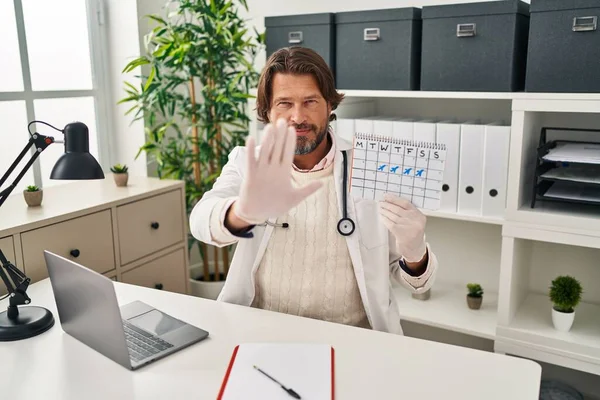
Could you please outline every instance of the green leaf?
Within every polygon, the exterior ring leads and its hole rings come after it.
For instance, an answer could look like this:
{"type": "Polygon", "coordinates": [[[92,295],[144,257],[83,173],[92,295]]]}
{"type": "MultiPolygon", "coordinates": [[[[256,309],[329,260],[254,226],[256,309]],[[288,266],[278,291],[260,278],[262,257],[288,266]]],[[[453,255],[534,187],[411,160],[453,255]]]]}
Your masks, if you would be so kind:
{"type": "Polygon", "coordinates": [[[151,70],[144,87],[144,90],[148,90],[156,74],[156,66],[152,66],[151,70]]]}

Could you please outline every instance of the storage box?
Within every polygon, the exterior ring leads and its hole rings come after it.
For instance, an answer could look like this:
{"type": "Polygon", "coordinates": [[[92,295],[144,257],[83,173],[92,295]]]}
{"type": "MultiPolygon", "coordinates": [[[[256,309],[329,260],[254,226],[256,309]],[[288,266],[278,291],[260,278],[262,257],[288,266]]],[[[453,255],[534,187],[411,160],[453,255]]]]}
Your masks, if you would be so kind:
{"type": "Polygon", "coordinates": [[[527,52],[529,21],[528,4],[517,0],[505,0],[478,3],[425,6],[422,10],[423,27],[421,72],[421,89],[435,91],[474,91],[507,92],[524,90],[527,52]]]}
{"type": "Polygon", "coordinates": [[[336,86],[341,89],[384,90],[413,90],[419,88],[420,65],[420,46],[421,32],[420,9],[414,8],[400,8],[398,9],[388,9],[337,13],[335,17],[336,31],[336,86]]]}
{"type": "Polygon", "coordinates": [[[600,14],[600,0],[531,0],[531,22],[527,65],[526,88],[527,92],[600,92],[600,32],[597,25],[600,14]]]}
{"type": "Polygon", "coordinates": [[[266,47],[267,59],[277,50],[284,47],[299,46],[310,48],[317,52],[325,61],[335,74],[335,38],[334,13],[320,13],[318,14],[310,14],[279,16],[265,17],[266,35],[266,47]]]}

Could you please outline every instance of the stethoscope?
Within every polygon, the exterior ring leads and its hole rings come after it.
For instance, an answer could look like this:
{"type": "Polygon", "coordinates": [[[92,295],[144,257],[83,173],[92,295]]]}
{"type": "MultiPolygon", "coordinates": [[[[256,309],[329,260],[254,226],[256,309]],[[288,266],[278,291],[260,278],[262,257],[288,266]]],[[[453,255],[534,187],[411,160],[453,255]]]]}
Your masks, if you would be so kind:
{"type": "MultiPolygon", "coordinates": [[[[338,232],[343,236],[349,236],[354,232],[355,228],[355,224],[353,220],[348,217],[347,210],[347,183],[348,179],[347,162],[347,151],[342,151],[343,159],[343,195],[342,199],[343,203],[343,217],[338,221],[337,228],[338,232]]],[[[268,221],[265,224],[275,227],[289,228],[289,223],[275,223],[268,221]]]]}

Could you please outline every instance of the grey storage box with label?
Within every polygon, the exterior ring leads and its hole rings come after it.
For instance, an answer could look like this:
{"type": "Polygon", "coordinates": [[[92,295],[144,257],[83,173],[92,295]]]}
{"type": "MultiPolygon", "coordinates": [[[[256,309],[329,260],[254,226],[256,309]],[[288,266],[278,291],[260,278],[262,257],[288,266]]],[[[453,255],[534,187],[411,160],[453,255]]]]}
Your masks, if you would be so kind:
{"type": "Polygon", "coordinates": [[[319,13],[317,14],[309,14],[278,16],[265,17],[266,35],[265,41],[267,58],[271,56],[276,50],[286,47],[295,46],[307,47],[318,53],[325,61],[335,74],[335,38],[334,13],[319,13]]]}
{"type": "Polygon", "coordinates": [[[341,89],[376,90],[414,90],[419,89],[421,24],[420,15],[421,10],[417,8],[400,8],[336,13],[336,61],[337,65],[336,86],[341,89]]]}
{"type": "Polygon", "coordinates": [[[600,92],[600,32],[598,28],[598,19],[600,15],[600,0],[531,0],[531,23],[527,67],[526,88],[527,92],[600,92]]]}
{"type": "Polygon", "coordinates": [[[478,3],[425,6],[422,10],[423,25],[421,73],[421,89],[433,91],[474,91],[507,92],[524,90],[525,81],[529,20],[529,5],[521,1],[513,0],[504,0],[478,3]]]}

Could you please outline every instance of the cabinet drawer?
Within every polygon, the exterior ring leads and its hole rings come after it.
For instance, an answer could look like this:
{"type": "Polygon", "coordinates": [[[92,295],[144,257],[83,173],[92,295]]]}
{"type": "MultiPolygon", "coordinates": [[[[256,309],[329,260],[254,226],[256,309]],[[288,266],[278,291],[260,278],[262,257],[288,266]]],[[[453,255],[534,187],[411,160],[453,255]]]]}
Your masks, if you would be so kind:
{"type": "MultiPolygon", "coordinates": [[[[16,265],[14,246],[12,235],[8,237],[0,238],[0,249],[8,261],[14,265],[18,268],[22,270],[22,268],[18,265],[16,265]]],[[[5,286],[2,280],[0,278],[0,297],[7,293],[5,286]]]]}
{"type": "Polygon", "coordinates": [[[118,207],[117,212],[121,265],[127,264],[157,251],[183,241],[183,216],[181,191],[177,190],[118,207]]]}
{"type": "Polygon", "coordinates": [[[102,273],[115,269],[115,263],[111,216],[110,209],[30,231],[21,234],[25,272],[34,282],[48,277],[43,251],[47,250],[75,261],[97,272],[102,273]]]}
{"type": "Polygon", "coordinates": [[[186,281],[187,277],[185,261],[184,248],[183,248],[158,258],[132,270],[122,273],[121,282],[152,288],[181,293],[186,293],[186,281]]]}

